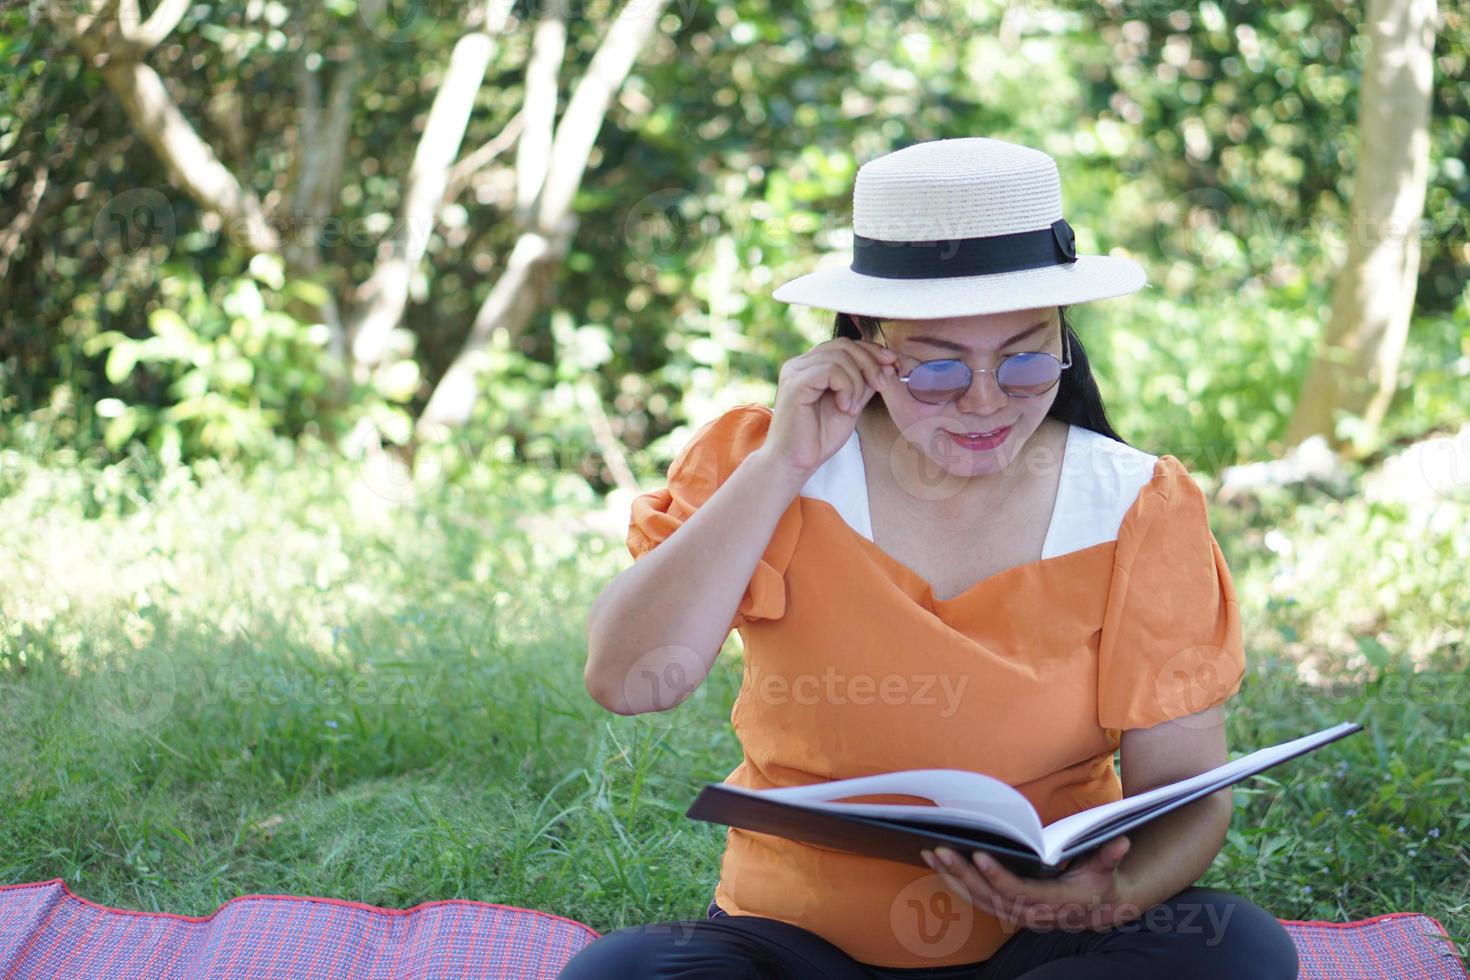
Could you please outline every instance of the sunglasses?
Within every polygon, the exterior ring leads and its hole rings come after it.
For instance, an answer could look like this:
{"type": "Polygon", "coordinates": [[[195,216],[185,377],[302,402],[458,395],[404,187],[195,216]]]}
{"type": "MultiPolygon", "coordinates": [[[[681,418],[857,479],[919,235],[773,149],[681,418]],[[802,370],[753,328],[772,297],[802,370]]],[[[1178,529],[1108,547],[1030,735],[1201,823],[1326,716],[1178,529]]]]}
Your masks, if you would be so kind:
{"type": "Polygon", "coordinates": [[[970,388],[975,373],[994,373],[999,387],[1007,396],[1028,398],[1043,395],[1058,383],[1063,370],[1072,366],[1069,339],[1064,335],[1064,360],[1059,360],[1049,352],[1027,352],[1010,354],[1001,359],[996,368],[973,370],[961,359],[940,359],[923,361],[897,380],[904,382],[911,396],[927,404],[944,404],[959,398],[970,388]]]}

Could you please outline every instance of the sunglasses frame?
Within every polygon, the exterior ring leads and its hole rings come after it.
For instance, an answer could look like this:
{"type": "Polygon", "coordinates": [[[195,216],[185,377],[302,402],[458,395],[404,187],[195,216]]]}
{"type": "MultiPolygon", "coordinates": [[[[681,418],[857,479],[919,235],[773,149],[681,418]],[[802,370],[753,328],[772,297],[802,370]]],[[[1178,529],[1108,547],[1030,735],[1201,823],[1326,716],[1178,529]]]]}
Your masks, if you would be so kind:
{"type": "MultiPolygon", "coordinates": [[[[975,370],[960,358],[944,358],[921,361],[906,374],[896,379],[904,383],[911,397],[923,404],[942,405],[958,400],[974,381],[975,375],[989,373],[997,375],[997,385],[1007,397],[1028,398],[1040,397],[1051,391],[1061,380],[1061,372],[1072,366],[1069,337],[1063,330],[1064,356],[1060,359],[1046,351],[1017,352],[1004,356],[994,369],[983,368],[975,370]],[[1032,394],[1013,393],[999,382],[999,373],[1013,357],[1043,355],[1060,364],[1057,378],[1043,391],[1032,394]],[[908,383],[914,371],[927,365],[957,363],[970,373],[970,378],[954,397],[938,402],[928,401],[915,395],[908,383]]],[[[870,318],[871,323],[880,337],[882,336],[880,321],[870,318]]],[[[884,337],[885,343],[881,345],[890,350],[884,337]]]]}

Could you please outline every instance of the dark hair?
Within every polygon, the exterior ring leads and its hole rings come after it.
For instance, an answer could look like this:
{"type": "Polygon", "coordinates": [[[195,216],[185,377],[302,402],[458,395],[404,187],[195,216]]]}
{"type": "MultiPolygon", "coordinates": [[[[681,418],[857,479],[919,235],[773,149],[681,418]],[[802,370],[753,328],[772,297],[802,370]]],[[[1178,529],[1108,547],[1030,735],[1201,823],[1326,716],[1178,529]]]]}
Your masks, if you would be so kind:
{"type": "MultiPolygon", "coordinates": [[[[1107,418],[1105,409],[1084,348],[1068,321],[1065,306],[1058,306],[1060,321],[1070,346],[1071,366],[1062,372],[1056,397],[1047,414],[1052,418],[1091,430],[1126,445],[1130,445],[1116,433],[1107,418]]],[[[872,339],[876,319],[837,312],[832,338],[872,339]]]]}

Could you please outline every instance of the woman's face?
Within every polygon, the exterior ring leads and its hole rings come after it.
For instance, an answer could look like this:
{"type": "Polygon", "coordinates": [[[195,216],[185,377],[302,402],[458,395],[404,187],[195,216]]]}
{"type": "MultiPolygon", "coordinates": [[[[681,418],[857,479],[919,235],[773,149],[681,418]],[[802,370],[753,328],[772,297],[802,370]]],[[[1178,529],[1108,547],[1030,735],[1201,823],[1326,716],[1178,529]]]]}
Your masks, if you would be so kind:
{"type": "Polygon", "coordinates": [[[1059,314],[1056,306],[1026,310],[941,319],[881,320],[881,334],[870,339],[899,353],[898,373],[904,376],[923,360],[960,359],[974,372],[969,388],[954,401],[939,405],[924,403],[910,395],[906,384],[899,381],[880,391],[890,418],[904,439],[924,458],[956,477],[973,477],[1006,471],[1046,417],[1056,398],[1060,383],[1038,397],[1008,397],[999,387],[993,372],[1005,354],[1043,350],[1062,360],[1063,352],[1059,314]],[[984,433],[1007,427],[1003,440],[995,446],[975,448],[957,441],[950,434],[984,433]]]}

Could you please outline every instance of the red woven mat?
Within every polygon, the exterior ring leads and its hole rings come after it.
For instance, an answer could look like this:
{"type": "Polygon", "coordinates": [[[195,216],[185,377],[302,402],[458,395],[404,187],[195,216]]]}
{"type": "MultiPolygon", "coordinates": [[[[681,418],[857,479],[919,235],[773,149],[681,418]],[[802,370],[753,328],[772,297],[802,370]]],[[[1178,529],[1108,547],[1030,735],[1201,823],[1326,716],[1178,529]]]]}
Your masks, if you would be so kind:
{"type": "MultiPolygon", "coordinates": [[[[255,895],[233,898],[206,918],[103,907],[71,894],[61,879],[37,883],[0,886],[0,977],[93,980],[124,977],[157,980],[227,980],[249,977],[276,980],[373,980],[377,978],[553,978],[573,954],[600,935],[581,922],[546,912],[465,900],[436,901],[401,910],[313,897],[255,895]]],[[[1470,980],[1438,920],[1426,915],[1404,911],[1350,923],[1282,921],[1299,949],[1302,980],[1470,980]]]]}
{"type": "Polygon", "coordinates": [[[575,952],[600,934],[579,922],[549,913],[469,900],[435,901],[402,911],[322,898],[257,895],[232,898],[207,918],[131,911],[104,907],[71,894],[61,880],[0,887],[0,977],[92,980],[266,978],[297,980],[497,977],[553,979],[575,952]]]}
{"type": "Polygon", "coordinates": [[[1299,980],[1428,980],[1465,980],[1470,977],[1447,937],[1445,929],[1435,918],[1421,913],[1399,912],[1347,923],[1281,920],[1297,946],[1301,967],[1299,980]]]}

